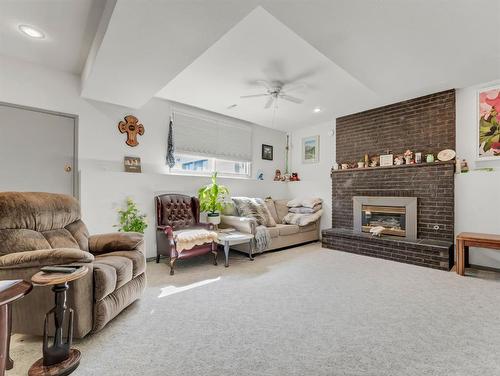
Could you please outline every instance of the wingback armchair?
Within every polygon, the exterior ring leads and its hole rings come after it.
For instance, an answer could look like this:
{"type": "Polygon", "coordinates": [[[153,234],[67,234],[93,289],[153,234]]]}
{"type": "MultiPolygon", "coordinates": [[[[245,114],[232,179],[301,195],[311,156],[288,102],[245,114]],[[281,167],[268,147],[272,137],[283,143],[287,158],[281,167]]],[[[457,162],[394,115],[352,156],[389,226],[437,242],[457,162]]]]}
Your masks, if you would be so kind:
{"type": "MultiPolygon", "coordinates": [[[[68,306],[74,309],[74,336],[80,338],[92,331],[98,331],[141,295],[146,283],[145,268],[144,243],[142,234],[134,233],[115,233],[89,236],[87,228],[81,219],[79,202],[74,198],[63,194],[19,192],[0,192],[0,280],[9,279],[23,279],[28,280],[44,266],[65,264],[86,265],[89,271],[86,276],[69,284],[68,306]]],[[[53,293],[49,287],[37,287],[28,295],[12,305],[12,333],[43,335],[44,316],[53,306],[53,293]]]]}
{"type": "Polygon", "coordinates": [[[213,241],[197,245],[191,248],[180,251],[177,247],[176,237],[180,233],[193,230],[203,229],[212,230],[214,225],[204,223],[200,223],[200,215],[199,200],[195,197],[179,194],[164,194],[156,197],[156,211],[157,229],[156,233],[157,247],[157,253],[156,262],[159,263],[161,255],[169,258],[170,269],[170,274],[174,276],[174,268],[176,260],[189,258],[205,254],[212,253],[214,265],[217,265],[217,243],[213,241]]]}

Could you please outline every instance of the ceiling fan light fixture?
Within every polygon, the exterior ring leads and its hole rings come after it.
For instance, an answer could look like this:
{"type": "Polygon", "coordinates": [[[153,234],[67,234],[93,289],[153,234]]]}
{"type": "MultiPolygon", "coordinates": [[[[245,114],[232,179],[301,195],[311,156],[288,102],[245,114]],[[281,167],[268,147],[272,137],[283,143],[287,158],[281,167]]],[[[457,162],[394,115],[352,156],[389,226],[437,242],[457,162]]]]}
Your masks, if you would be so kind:
{"type": "Polygon", "coordinates": [[[42,31],[31,26],[22,24],[18,26],[19,31],[25,35],[31,37],[29,38],[38,39],[44,39],[45,35],[42,31]]]}
{"type": "Polygon", "coordinates": [[[315,107],[313,110],[314,113],[318,113],[322,111],[323,110],[319,107],[315,107]]]}

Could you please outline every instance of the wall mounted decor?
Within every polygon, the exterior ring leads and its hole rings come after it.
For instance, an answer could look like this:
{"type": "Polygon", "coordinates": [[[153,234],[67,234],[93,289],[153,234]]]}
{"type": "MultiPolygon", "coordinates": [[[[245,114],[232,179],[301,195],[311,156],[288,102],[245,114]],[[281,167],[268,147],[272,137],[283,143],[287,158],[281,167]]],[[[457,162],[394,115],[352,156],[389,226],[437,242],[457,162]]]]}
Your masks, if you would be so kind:
{"type": "Polygon", "coordinates": [[[315,163],[319,162],[319,144],[320,136],[318,135],[316,136],[307,137],[302,139],[302,163],[315,163]]]}
{"type": "Polygon", "coordinates": [[[137,135],[143,135],[145,130],[143,125],[139,123],[139,120],[135,116],[131,115],[124,116],[124,121],[120,121],[118,125],[118,130],[119,128],[120,133],[127,133],[127,137],[126,144],[133,147],[137,146],[139,143],[137,140],[137,135]]]}
{"type": "Polygon", "coordinates": [[[500,84],[493,87],[484,88],[478,91],[477,96],[477,125],[478,135],[477,146],[478,146],[477,159],[482,160],[495,159],[500,158],[500,84]]]}
{"type": "Polygon", "coordinates": [[[262,144],[262,156],[261,156],[263,160],[268,160],[272,161],[273,159],[273,146],[264,144],[262,144]]]}
{"type": "Polygon", "coordinates": [[[124,159],[124,164],[125,172],[128,172],[141,173],[141,161],[139,157],[133,157],[125,156],[124,159]]]}

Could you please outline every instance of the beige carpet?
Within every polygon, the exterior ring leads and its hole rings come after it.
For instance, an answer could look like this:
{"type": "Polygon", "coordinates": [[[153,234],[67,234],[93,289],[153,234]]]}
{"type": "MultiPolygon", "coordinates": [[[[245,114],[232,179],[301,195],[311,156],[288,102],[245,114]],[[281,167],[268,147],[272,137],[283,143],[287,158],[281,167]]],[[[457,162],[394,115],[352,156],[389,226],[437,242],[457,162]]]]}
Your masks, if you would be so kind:
{"type": "MultiPolygon", "coordinates": [[[[176,276],[169,276],[167,265],[150,263],[148,267],[149,281],[144,297],[123,313],[101,332],[75,344],[84,353],[81,365],[74,375],[321,375],[385,375],[404,376],[443,375],[485,376],[500,375],[500,280],[485,278],[459,277],[455,274],[340,252],[322,249],[318,243],[306,246],[260,255],[252,262],[242,255],[233,252],[230,267],[209,265],[208,258],[179,262],[176,276]]],[[[39,339],[15,335],[11,351],[17,366],[6,375],[26,375],[29,366],[42,354],[39,339]]]]}

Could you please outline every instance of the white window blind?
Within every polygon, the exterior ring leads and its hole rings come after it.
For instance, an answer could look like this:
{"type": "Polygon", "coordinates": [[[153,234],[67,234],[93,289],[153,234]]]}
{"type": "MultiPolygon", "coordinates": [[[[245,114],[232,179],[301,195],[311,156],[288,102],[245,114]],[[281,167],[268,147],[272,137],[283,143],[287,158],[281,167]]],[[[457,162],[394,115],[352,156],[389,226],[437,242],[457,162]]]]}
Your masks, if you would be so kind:
{"type": "Polygon", "coordinates": [[[252,161],[252,127],[241,123],[204,116],[200,114],[174,110],[174,122],[173,126],[174,132],[174,141],[176,153],[182,153],[209,156],[222,159],[228,159],[238,161],[252,161]]]}

